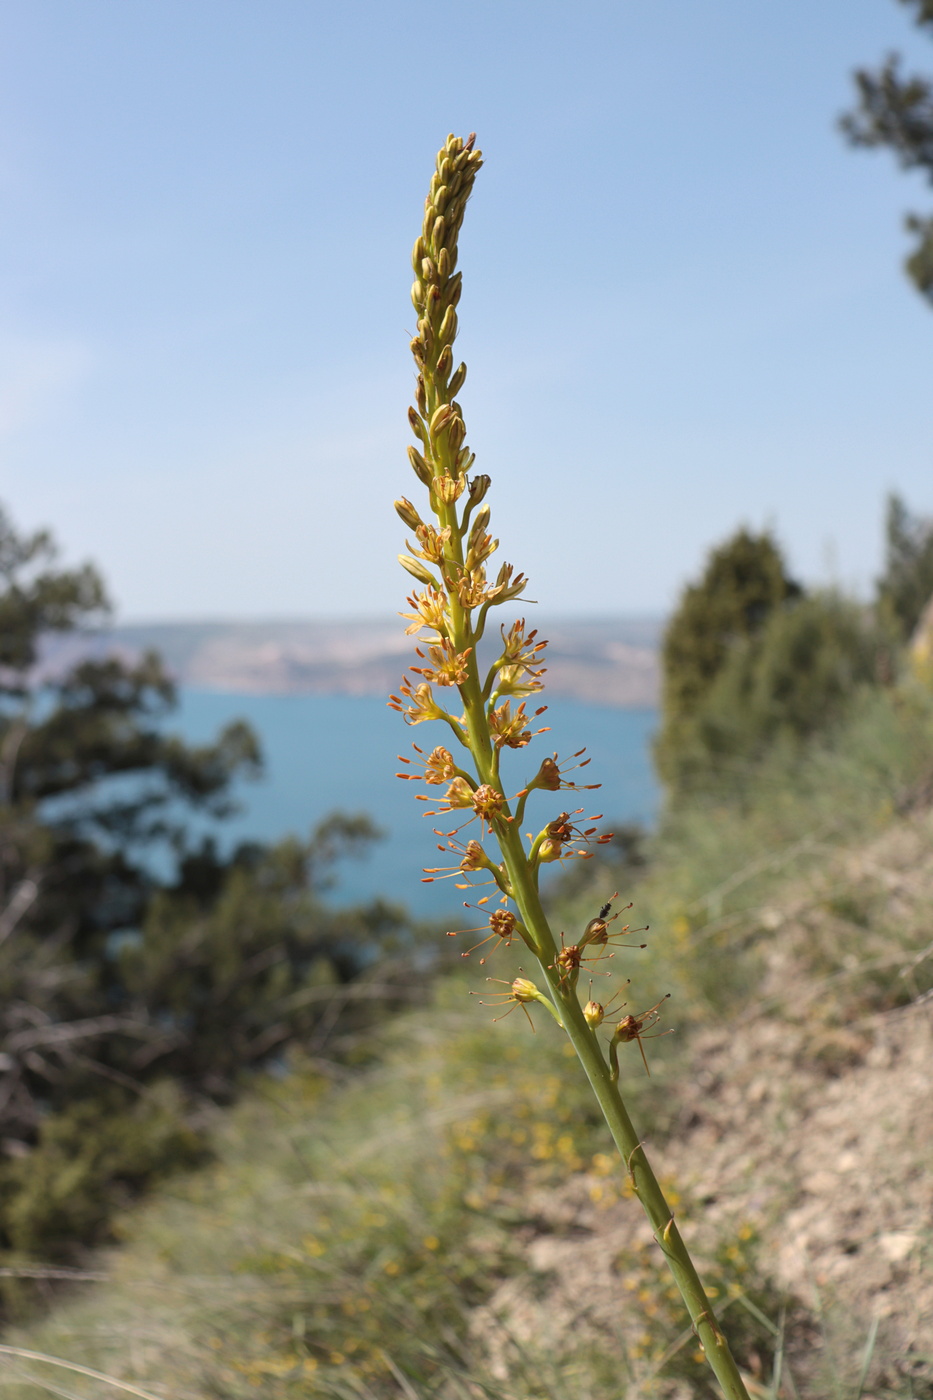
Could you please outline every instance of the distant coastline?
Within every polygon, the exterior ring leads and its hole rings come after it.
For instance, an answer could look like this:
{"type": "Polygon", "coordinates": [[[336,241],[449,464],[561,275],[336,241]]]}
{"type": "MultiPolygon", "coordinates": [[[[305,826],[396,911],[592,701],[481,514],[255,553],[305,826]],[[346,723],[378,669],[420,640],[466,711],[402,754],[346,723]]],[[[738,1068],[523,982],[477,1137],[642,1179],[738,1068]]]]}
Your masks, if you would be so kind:
{"type": "MultiPolygon", "coordinates": [[[[395,689],[412,653],[412,643],[397,616],[368,619],[233,621],[159,621],[121,624],[90,634],[50,638],[43,652],[41,670],[54,674],[84,656],[117,653],[129,659],[155,648],[180,685],[240,694],[317,694],[377,696],[395,689]]],[[[617,708],[656,707],[660,691],[659,648],[664,621],[661,617],[623,615],[606,618],[535,618],[539,636],[549,638],[546,684],[550,694],[617,708]]]]}

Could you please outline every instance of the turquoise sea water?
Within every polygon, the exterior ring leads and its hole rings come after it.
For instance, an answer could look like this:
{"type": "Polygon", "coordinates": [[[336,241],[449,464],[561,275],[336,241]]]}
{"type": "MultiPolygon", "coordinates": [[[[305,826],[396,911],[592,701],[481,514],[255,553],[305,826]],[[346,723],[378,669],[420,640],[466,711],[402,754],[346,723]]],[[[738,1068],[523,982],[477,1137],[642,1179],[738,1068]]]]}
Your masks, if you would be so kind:
{"type": "MultiPolygon", "coordinates": [[[[439,725],[410,727],[380,699],[367,697],[240,695],[190,689],[182,692],[180,708],[169,726],[194,742],[206,742],[230,719],[246,718],[259,734],[266,761],[265,777],[256,782],[240,782],[235,794],[242,811],[216,828],[223,848],[245,839],[271,840],[290,832],[303,834],[334,809],[368,813],[387,834],[364,860],[345,863],[333,899],[346,903],[378,894],[406,903],[416,916],[431,916],[454,908],[460,897],[449,882],[422,884],[423,867],[441,861],[431,827],[442,823],[423,817],[424,804],[412,800],[418,785],[397,780],[398,754],[410,754],[413,740],[427,750],[444,740],[439,725]]],[[[580,780],[602,782],[599,792],[562,796],[538,794],[529,799],[526,826],[538,829],[561,809],[586,804],[586,814],[604,812],[608,821],[653,820],[659,794],[650,764],[649,743],[657,721],[655,710],[619,710],[556,699],[539,722],[552,729],[520,753],[508,755],[514,791],[527,781],[547,753],[557,750],[561,759],[586,745],[591,761],[580,780]]]]}

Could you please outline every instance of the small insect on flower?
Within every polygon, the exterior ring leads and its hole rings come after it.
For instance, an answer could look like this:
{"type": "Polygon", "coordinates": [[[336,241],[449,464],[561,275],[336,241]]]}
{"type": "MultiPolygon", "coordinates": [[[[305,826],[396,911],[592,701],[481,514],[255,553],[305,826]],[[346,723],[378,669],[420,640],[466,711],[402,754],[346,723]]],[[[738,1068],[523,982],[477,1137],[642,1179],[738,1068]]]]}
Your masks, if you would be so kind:
{"type": "Polygon", "coordinates": [[[615,1073],[619,1072],[615,1048],[616,1044],[637,1041],[646,1072],[650,1077],[650,1073],[642,1042],[643,1038],[650,1038],[671,1033],[671,1030],[651,1034],[650,1030],[660,1019],[660,1006],[672,995],[668,992],[655,1006],[636,1016],[629,1014],[621,1018],[617,1023],[610,1046],[610,1055],[615,1073]]]}
{"type": "Polygon", "coordinates": [[[631,903],[610,916],[612,901],[618,897],[617,891],[601,908],[597,917],[589,921],[584,930],[580,940],[582,946],[595,945],[605,948],[615,940],[617,946],[644,949],[648,944],[631,944],[623,941],[626,934],[648,932],[648,925],[633,931],[630,925],[625,925],[615,931],[610,931],[610,925],[623,914],[634,907],[631,903]]]}

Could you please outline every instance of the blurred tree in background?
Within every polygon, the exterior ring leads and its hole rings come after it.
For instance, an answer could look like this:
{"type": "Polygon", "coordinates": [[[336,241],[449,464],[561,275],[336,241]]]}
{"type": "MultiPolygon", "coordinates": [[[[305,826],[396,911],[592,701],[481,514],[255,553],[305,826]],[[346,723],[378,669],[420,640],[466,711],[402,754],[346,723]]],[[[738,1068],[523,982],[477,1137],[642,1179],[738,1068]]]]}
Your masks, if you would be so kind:
{"type": "MultiPolygon", "coordinates": [[[[930,79],[917,75],[906,76],[901,71],[901,58],[893,53],[878,70],[860,69],[854,74],[859,96],[855,109],[842,117],[840,125],[851,145],[870,148],[885,147],[892,151],[904,169],[922,171],[933,185],[933,84],[930,79]]],[[[906,272],[923,296],[933,305],[933,216],[907,216],[906,227],[916,238],[915,248],[905,261],[906,272]]],[[[933,0],[899,0],[913,12],[916,24],[933,36],[933,0]]]]}
{"type": "Polygon", "coordinates": [[[66,1257],[75,1245],[100,1239],[125,1195],[173,1165],[189,1163],[203,1148],[189,1121],[197,1100],[229,1101],[244,1070],[334,1027],[334,988],[347,984],[409,928],[403,914],[377,901],[363,909],[332,911],[321,900],[335,861],[362,850],[377,834],[367,818],[334,816],[304,842],[242,846],[226,858],[203,836],[191,844],[191,815],[225,816],[234,778],[261,770],[257,738],[243,723],[229,724],[212,744],[191,747],[165,728],[176,701],[175,686],[155,653],[132,662],[113,656],[69,660],[49,639],[101,622],[107,611],[105,589],[94,568],[60,569],[49,534],[20,535],[0,511],[0,1244],[18,1256],[66,1257]]]}
{"type": "Polygon", "coordinates": [[[877,585],[878,605],[881,616],[900,640],[905,642],[914,631],[926,606],[933,595],[933,519],[911,514],[906,505],[896,494],[892,494],[887,502],[885,570],[877,585]]]}
{"type": "Polygon", "coordinates": [[[760,634],[772,612],[800,594],[800,587],[788,576],[780,550],[769,533],[757,535],[743,529],[711,552],[701,580],[685,589],[664,634],[662,659],[663,675],[662,725],[654,750],[661,778],[674,785],[683,778],[683,755],[694,749],[697,719],[724,666],[738,643],[747,643],[760,634]]]}
{"type": "MultiPolygon", "coordinates": [[[[741,790],[743,776],[778,743],[795,746],[840,721],[860,688],[877,682],[891,668],[889,636],[870,611],[830,590],[806,594],[789,576],[779,549],[770,535],[740,531],[712,552],[699,582],[686,588],[664,636],[662,722],[656,748],[659,770],[670,790],[741,790]]],[[[917,589],[917,561],[912,554],[898,578],[899,598],[917,589]]]]}

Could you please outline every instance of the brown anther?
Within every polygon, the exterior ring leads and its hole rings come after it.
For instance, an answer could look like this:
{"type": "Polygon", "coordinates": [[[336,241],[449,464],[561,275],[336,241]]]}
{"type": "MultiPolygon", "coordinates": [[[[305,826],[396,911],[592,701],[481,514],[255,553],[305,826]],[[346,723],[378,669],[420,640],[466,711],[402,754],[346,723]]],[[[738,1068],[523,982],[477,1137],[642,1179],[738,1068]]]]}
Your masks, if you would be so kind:
{"type": "MultiPolygon", "coordinates": [[[[669,992],[656,1005],[637,1016],[629,1014],[619,1020],[612,1038],[626,1044],[637,1040],[646,1071],[650,1076],[650,1072],[642,1043],[642,1039],[647,1029],[654,1026],[660,1018],[659,1008],[670,996],[669,992]]],[[[670,1032],[658,1033],[665,1034],[670,1032]]]]}
{"type": "Polygon", "coordinates": [[[489,784],[483,784],[474,791],[472,800],[475,812],[485,821],[489,823],[500,814],[505,802],[504,796],[489,784]]]}

